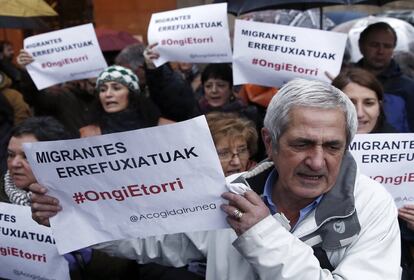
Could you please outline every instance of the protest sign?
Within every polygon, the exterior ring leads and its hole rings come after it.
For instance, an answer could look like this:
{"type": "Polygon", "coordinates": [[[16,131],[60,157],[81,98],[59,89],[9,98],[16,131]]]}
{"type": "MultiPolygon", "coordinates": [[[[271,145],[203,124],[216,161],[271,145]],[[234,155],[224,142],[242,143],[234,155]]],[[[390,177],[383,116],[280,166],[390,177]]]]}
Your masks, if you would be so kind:
{"type": "Polygon", "coordinates": [[[30,207],[10,204],[6,203],[0,203],[0,234],[1,238],[0,251],[0,279],[42,279],[46,280],[59,279],[59,280],[70,279],[68,263],[63,256],[59,256],[50,228],[39,225],[32,220],[30,207]]]}
{"type": "Polygon", "coordinates": [[[158,43],[156,49],[161,56],[153,62],[157,67],[169,61],[208,63],[228,62],[232,61],[231,47],[229,33],[227,15],[227,3],[220,3],[180,9],[166,12],[156,13],[152,15],[148,29],[148,40],[149,44],[158,43]]]}
{"type": "Polygon", "coordinates": [[[347,36],[340,33],[282,25],[241,20],[236,20],[235,24],[234,39],[233,64],[233,76],[235,85],[249,83],[274,87],[280,87],[287,82],[294,78],[301,78],[318,80],[330,82],[330,79],[326,76],[325,71],[334,76],[338,74],[340,70],[347,36]]]}
{"type": "Polygon", "coordinates": [[[59,214],[51,219],[52,229],[60,254],[101,242],[131,237],[141,237],[180,232],[208,230],[228,227],[220,207],[223,201],[220,195],[226,191],[224,175],[204,116],[187,121],[163,126],[73,140],[29,143],[24,144],[24,150],[37,180],[43,185],[50,189],[49,194],[58,198],[63,208],[59,214]]]}
{"type": "Polygon", "coordinates": [[[68,81],[97,77],[98,75],[107,65],[99,46],[92,23],[78,26],[29,37],[24,40],[24,49],[33,56],[34,60],[31,64],[27,65],[27,69],[37,88],[40,90],[56,84],[68,81]]]}
{"type": "Polygon", "coordinates": [[[383,184],[393,197],[397,207],[401,207],[406,204],[414,204],[414,133],[399,133],[397,134],[357,134],[351,144],[349,149],[359,166],[362,173],[383,184]]]}

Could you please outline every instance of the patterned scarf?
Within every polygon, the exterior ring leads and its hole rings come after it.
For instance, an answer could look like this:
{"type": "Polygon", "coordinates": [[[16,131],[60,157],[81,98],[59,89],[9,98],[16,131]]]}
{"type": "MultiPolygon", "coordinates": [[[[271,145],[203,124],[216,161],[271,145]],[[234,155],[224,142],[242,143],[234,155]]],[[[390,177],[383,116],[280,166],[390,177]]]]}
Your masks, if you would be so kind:
{"type": "Polygon", "coordinates": [[[11,174],[8,170],[4,177],[4,184],[5,192],[9,198],[10,202],[13,204],[28,206],[30,206],[30,199],[29,192],[23,190],[16,187],[10,175],[11,174]]]}

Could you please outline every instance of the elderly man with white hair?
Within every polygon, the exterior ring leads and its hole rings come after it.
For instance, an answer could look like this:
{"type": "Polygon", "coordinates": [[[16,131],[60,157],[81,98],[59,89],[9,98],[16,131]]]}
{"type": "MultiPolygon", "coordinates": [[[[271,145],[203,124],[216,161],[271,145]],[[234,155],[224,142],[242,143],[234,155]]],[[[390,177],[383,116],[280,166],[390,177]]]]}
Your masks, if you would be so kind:
{"type": "MultiPolygon", "coordinates": [[[[380,184],[359,173],[356,163],[347,149],[356,131],[357,118],[354,106],[345,94],[327,83],[297,79],[286,84],[272,100],[268,108],[262,133],[269,159],[248,172],[232,176],[229,185],[241,185],[250,190],[237,193],[228,191],[221,196],[230,202],[222,205],[222,210],[228,215],[227,220],[231,228],[217,231],[183,233],[145,238],[127,239],[100,244],[95,247],[115,255],[134,259],[142,263],[154,261],[169,265],[181,266],[197,259],[207,258],[206,279],[288,279],[292,280],[329,279],[400,279],[400,244],[397,211],[392,198],[380,184]]],[[[44,194],[45,189],[38,185],[31,185],[33,218],[38,221],[44,221],[59,209],[56,201],[44,194]]]]}

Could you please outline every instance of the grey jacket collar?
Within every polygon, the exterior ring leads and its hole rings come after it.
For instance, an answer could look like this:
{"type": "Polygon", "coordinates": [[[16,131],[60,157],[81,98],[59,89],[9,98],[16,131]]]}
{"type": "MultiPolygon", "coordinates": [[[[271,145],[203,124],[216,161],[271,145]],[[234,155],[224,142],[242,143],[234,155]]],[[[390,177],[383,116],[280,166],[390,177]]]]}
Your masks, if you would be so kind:
{"type": "Polygon", "coordinates": [[[335,217],[344,217],[348,216],[354,212],[355,208],[354,188],[356,179],[357,167],[352,155],[347,151],[344,156],[338,176],[334,186],[329,192],[325,194],[319,206],[317,207],[315,215],[316,222],[318,226],[328,219],[335,217]]]}

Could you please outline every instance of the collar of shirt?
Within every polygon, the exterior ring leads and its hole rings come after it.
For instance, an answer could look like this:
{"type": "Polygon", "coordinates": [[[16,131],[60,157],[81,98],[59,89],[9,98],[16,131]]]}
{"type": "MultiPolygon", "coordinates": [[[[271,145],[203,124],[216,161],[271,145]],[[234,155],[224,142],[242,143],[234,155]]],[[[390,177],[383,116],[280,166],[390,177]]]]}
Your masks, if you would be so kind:
{"type": "MultiPolygon", "coordinates": [[[[266,180],[263,195],[263,200],[269,209],[272,215],[273,215],[278,212],[277,211],[277,206],[273,203],[272,198],[272,193],[274,184],[278,178],[278,175],[275,169],[273,169],[268,176],[266,180]]],[[[314,200],[314,201],[305,207],[300,210],[300,215],[298,220],[292,230],[294,230],[297,224],[298,224],[314,209],[315,209],[320,202],[323,196],[323,194],[319,196],[314,200]]]]}

